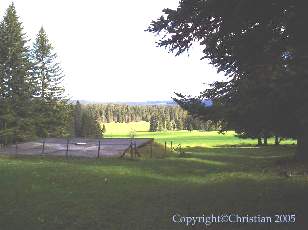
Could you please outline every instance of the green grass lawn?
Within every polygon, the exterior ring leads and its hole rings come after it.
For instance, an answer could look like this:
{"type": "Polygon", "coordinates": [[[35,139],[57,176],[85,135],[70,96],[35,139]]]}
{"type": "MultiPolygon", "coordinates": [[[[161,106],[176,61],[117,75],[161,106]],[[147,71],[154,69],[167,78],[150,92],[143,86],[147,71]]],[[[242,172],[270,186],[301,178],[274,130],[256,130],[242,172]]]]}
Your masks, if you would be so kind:
{"type": "Polygon", "coordinates": [[[109,136],[116,136],[120,134],[123,135],[128,135],[132,132],[144,132],[149,131],[150,126],[149,122],[143,121],[139,121],[141,122],[120,123],[113,122],[109,123],[102,123],[101,126],[104,124],[105,124],[106,130],[106,134],[109,136]]]}
{"type": "MultiPolygon", "coordinates": [[[[203,133],[202,139],[199,132],[176,132],[178,141],[190,147],[185,148],[186,154],[183,158],[171,153],[164,158],[116,159],[84,159],[78,158],[66,160],[62,158],[7,156],[0,156],[0,230],[34,230],[38,229],[51,230],[65,229],[70,230],[88,229],[95,230],[108,229],[155,230],[192,229],[183,225],[172,223],[172,215],[197,216],[204,214],[224,214],[233,213],[255,215],[296,214],[296,224],[230,224],[226,225],[220,224],[210,226],[209,229],[278,229],[290,229],[303,230],[308,228],[307,208],[308,200],[307,192],[308,188],[307,164],[295,163],[292,159],[295,147],[291,145],[276,147],[272,146],[259,148],[253,146],[246,148],[219,146],[221,144],[239,144],[231,134],[221,136],[214,133],[203,133]],[[284,171],[290,172],[292,176],[286,177],[284,171]],[[207,145],[216,148],[206,148],[207,145]],[[208,142],[202,146],[203,141],[208,142]]],[[[175,140],[175,132],[155,134],[159,141],[167,140],[175,140]]],[[[193,229],[206,229],[202,224],[193,229]]],[[[139,136],[146,136],[150,133],[143,133],[139,136]]],[[[155,153],[160,151],[155,148],[155,153]]]]}
{"type": "MultiPolygon", "coordinates": [[[[231,131],[227,132],[224,134],[220,134],[216,131],[207,132],[201,131],[188,131],[182,130],[184,131],[172,131],[152,132],[148,132],[142,131],[134,133],[137,138],[155,138],[156,141],[162,144],[166,141],[170,144],[171,140],[175,145],[180,144],[184,147],[193,146],[212,147],[226,145],[224,146],[239,145],[256,145],[258,140],[252,139],[241,139],[235,136],[235,132],[231,131]]],[[[128,133],[120,131],[112,135],[107,133],[104,137],[129,137],[128,133]]],[[[280,144],[293,144],[296,142],[292,140],[283,140],[280,144]]],[[[274,144],[274,138],[269,138],[269,144],[274,144]]]]}
{"type": "MultiPolygon", "coordinates": [[[[138,138],[154,138],[159,143],[164,144],[165,140],[170,145],[171,140],[174,145],[180,144],[184,147],[194,146],[211,147],[220,146],[224,145],[226,146],[235,145],[256,145],[257,140],[251,139],[241,139],[236,137],[234,131],[229,131],[223,134],[220,134],[216,131],[207,132],[203,131],[189,131],[185,130],[179,131],[172,131],[150,132],[148,131],[150,126],[149,122],[141,121],[140,122],[120,123],[105,123],[106,129],[105,137],[130,137],[132,133],[138,138]]],[[[295,140],[283,140],[280,144],[295,144],[295,140]]],[[[274,144],[274,138],[269,138],[269,144],[274,144]]]]}

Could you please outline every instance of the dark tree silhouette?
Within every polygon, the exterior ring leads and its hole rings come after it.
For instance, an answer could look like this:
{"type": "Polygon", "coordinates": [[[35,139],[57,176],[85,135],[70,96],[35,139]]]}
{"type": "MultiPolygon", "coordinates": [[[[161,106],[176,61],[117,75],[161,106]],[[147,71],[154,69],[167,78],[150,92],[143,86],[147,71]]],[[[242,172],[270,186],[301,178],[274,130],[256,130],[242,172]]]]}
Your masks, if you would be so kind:
{"type": "Polygon", "coordinates": [[[308,98],[308,90],[307,65],[308,49],[307,42],[308,34],[304,28],[308,18],[304,1],[264,0],[255,1],[251,0],[244,1],[230,0],[182,0],[176,10],[168,9],[163,10],[164,15],[150,25],[148,31],[162,35],[157,45],[167,48],[178,56],[188,50],[194,42],[199,43],[204,54],[203,58],[207,58],[217,68],[218,72],[224,72],[227,77],[225,81],[215,83],[198,98],[190,98],[180,95],[178,102],[192,114],[208,119],[221,120],[224,128],[234,128],[240,134],[267,138],[273,134],[285,137],[297,138],[298,142],[297,155],[299,159],[308,158],[308,106],[306,102],[308,98]],[[205,97],[213,100],[213,107],[202,107],[202,102],[205,97]]]}

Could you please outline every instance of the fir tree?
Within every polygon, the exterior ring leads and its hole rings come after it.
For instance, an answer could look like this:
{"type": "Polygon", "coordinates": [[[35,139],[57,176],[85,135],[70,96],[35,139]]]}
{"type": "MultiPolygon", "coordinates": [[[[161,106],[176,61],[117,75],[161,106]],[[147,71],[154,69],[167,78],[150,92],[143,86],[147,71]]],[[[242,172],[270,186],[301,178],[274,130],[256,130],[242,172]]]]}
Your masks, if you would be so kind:
{"type": "Polygon", "coordinates": [[[33,48],[32,55],[34,64],[35,64],[34,68],[34,72],[35,78],[38,83],[38,91],[37,93],[40,98],[50,101],[51,100],[56,100],[58,101],[64,98],[64,89],[62,85],[62,80],[63,82],[64,75],[59,63],[57,61],[57,55],[54,51],[54,49],[49,40],[45,31],[42,26],[39,32],[34,43],[33,48]]]}
{"type": "Polygon", "coordinates": [[[32,51],[32,60],[34,64],[33,73],[35,84],[36,110],[38,117],[36,124],[38,136],[46,137],[47,136],[58,136],[61,132],[63,135],[63,128],[68,121],[66,111],[67,113],[69,109],[64,106],[68,106],[64,95],[64,89],[62,85],[63,77],[64,77],[63,72],[57,60],[57,56],[42,26],[37,36],[32,51]]]}
{"type": "Polygon", "coordinates": [[[83,113],[82,119],[81,132],[81,137],[98,138],[102,138],[102,131],[98,122],[95,117],[92,110],[85,110],[83,113]]]}
{"type": "Polygon", "coordinates": [[[29,51],[26,36],[23,32],[23,27],[17,15],[14,4],[11,4],[8,8],[0,27],[0,103],[0,134],[2,143],[6,145],[10,142],[28,139],[34,135],[32,122],[36,118],[31,115],[32,102],[31,98],[34,90],[34,84],[31,77],[31,65],[29,51]]]}
{"type": "Polygon", "coordinates": [[[81,131],[82,121],[82,110],[81,105],[79,101],[77,101],[75,106],[74,113],[74,130],[75,130],[74,132],[76,137],[81,137],[82,133],[81,134],[82,129],[81,131]]]}
{"type": "Polygon", "coordinates": [[[159,123],[157,115],[152,115],[150,119],[150,132],[156,132],[158,129],[158,123],[159,123]]]}

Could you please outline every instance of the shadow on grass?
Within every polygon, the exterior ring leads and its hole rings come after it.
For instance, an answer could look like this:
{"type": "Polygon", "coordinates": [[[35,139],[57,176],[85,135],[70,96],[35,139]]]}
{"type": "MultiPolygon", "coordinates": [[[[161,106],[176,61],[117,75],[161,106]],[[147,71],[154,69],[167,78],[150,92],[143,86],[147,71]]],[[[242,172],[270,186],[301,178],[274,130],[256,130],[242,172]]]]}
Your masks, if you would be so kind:
{"type": "MultiPolygon", "coordinates": [[[[77,158],[70,158],[66,160],[62,157],[51,157],[7,156],[6,159],[11,159],[20,160],[25,163],[27,162],[35,167],[53,167],[53,163],[64,166],[68,169],[71,168],[86,168],[91,171],[100,171],[108,173],[120,173],[120,175],[138,174],[142,176],[153,176],[159,178],[177,179],[189,182],[190,178],[194,177],[201,181],[204,177],[211,174],[232,173],[256,173],[273,172],[279,175],[288,166],[288,162],[293,158],[294,146],[267,147],[253,148],[244,148],[224,147],[220,148],[190,147],[183,150],[187,153],[182,157],[174,153],[169,152],[165,153],[164,146],[156,144],[152,146],[152,158],[150,158],[149,146],[144,147],[141,152],[142,158],[129,158],[124,159],[106,158],[99,159],[77,158]]],[[[298,165],[294,163],[294,168],[298,165]]]]}
{"type": "MultiPolygon", "coordinates": [[[[83,170],[90,175],[103,177],[105,176],[128,177],[133,176],[137,178],[143,178],[190,184],[190,183],[203,184],[216,181],[223,181],[228,174],[233,174],[243,178],[256,175],[250,179],[267,175],[285,178],[287,173],[294,175],[308,175],[307,164],[303,163],[293,162],[293,158],[294,146],[274,146],[255,148],[244,148],[224,147],[220,148],[190,147],[183,150],[187,153],[181,157],[175,153],[169,152],[165,153],[164,146],[158,144],[152,146],[152,158],[150,158],[148,146],[142,149],[142,158],[124,158],[126,159],[110,158],[93,159],[85,158],[70,158],[67,160],[62,157],[17,156],[7,156],[1,159],[14,159],[16,164],[29,164],[33,168],[50,168],[50,172],[56,168],[62,168],[67,171],[74,170],[83,170]]],[[[23,170],[21,166],[20,170],[23,170]]]]}
{"type": "Polygon", "coordinates": [[[205,214],[238,213],[244,215],[249,214],[254,215],[258,214],[269,215],[280,213],[296,213],[298,219],[296,226],[280,225],[248,225],[213,225],[209,229],[304,229],[307,224],[304,214],[306,210],[308,185],[305,177],[287,179],[271,173],[271,171],[263,173],[262,169],[274,170],[278,161],[288,160],[293,154],[293,148],[277,148],[271,147],[254,149],[232,148],[204,148],[197,147],[184,150],[188,152],[184,157],[178,157],[175,153],[163,158],[143,159],[101,159],[71,158],[67,160],[61,157],[50,158],[33,156],[0,157],[0,180],[1,184],[0,197],[0,222],[5,229],[65,229],[72,230],[91,229],[95,230],[102,229],[189,229],[188,227],[171,223],[171,216],[176,213],[195,216],[205,214]]]}
{"type": "Polygon", "coordinates": [[[277,168],[281,168],[281,163],[279,162],[284,162],[285,166],[289,162],[293,162],[294,167],[296,167],[303,164],[307,165],[306,163],[298,162],[293,161],[294,158],[295,146],[289,145],[283,146],[271,146],[255,148],[250,148],[228,147],[224,146],[224,147],[207,148],[201,147],[194,147],[186,148],[185,151],[186,153],[184,158],[189,159],[197,159],[206,161],[220,163],[215,165],[215,167],[220,167],[220,169],[226,172],[232,172],[237,171],[241,172],[254,171],[269,171],[273,168],[274,172],[277,168]]]}

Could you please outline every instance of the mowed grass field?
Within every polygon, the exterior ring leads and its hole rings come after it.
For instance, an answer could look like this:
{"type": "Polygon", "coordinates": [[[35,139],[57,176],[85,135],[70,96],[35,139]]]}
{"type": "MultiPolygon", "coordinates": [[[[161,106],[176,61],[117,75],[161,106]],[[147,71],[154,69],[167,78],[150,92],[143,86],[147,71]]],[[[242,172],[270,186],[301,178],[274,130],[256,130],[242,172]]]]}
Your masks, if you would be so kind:
{"type": "Polygon", "coordinates": [[[106,135],[110,137],[115,136],[115,137],[119,135],[128,135],[132,132],[145,132],[149,131],[150,125],[150,123],[145,121],[141,121],[139,122],[121,123],[112,122],[110,123],[102,123],[101,126],[104,124],[106,128],[106,135]]]}
{"type": "MultiPolygon", "coordinates": [[[[115,137],[119,138],[123,137],[128,138],[133,132],[136,138],[155,138],[156,142],[163,144],[166,142],[170,146],[172,140],[174,146],[180,144],[184,147],[196,146],[205,147],[210,147],[221,146],[229,147],[235,145],[240,145],[245,146],[256,145],[257,140],[253,139],[241,139],[235,136],[235,132],[231,131],[221,134],[216,131],[204,132],[206,131],[188,131],[184,130],[180,131],[171,131],[153,132],[149,132],[149,122],[140,121],[142,122],[120,123],[105,123],[106,129],[105,137],[115,137]]],[[[288,145],[297,143],[293,140],[282,140],[281,143],[283,145],[288,145]]],[[[268,143],[270,144],[274,144],[274,138],[269,138],[268,143]]]]}
{"type": "MultiPolygon", "coordinates": [[[[277,223],[267,224],[213,224],[207,229],[276,229],[288,229],[304,230],[308,228],[307,208],[308,202],[308,164],[293,161],[295,146],[287,145],[277,147],[273,146],[257,148],[251,145],[241,145],[241,141],[236,142],[231,134],[223,136],[213,132],[209,133],[189,132],[176,132],[182,144],[186,153],[184,157],[180,157],[174,152],[162,157],[163,149],[154,148],[154,158],[143,157],[136,159],[102,159],[98,160],[77,158],[67,160],[63,158],[8,156],[0,156],[0,230],[10,229],[79,230],[89,229],[98,230],[105,229],[109,230],[118,229],[145,230],[206,229],[202,224],[192,228],[179,223],[172,223],[172,215],[194,216],[230,214],[271,216],[275,221],[274,214],[296,214],[296,224],[277,223]],[[202,140],[207,143],[202,145],[202,140]]],[[[169,136],[174,141],[175,133],[154,133],[153,137],[162,142],[169,136]]],[[[142,132],[140,136],[151,135],[142,132]]]]}

